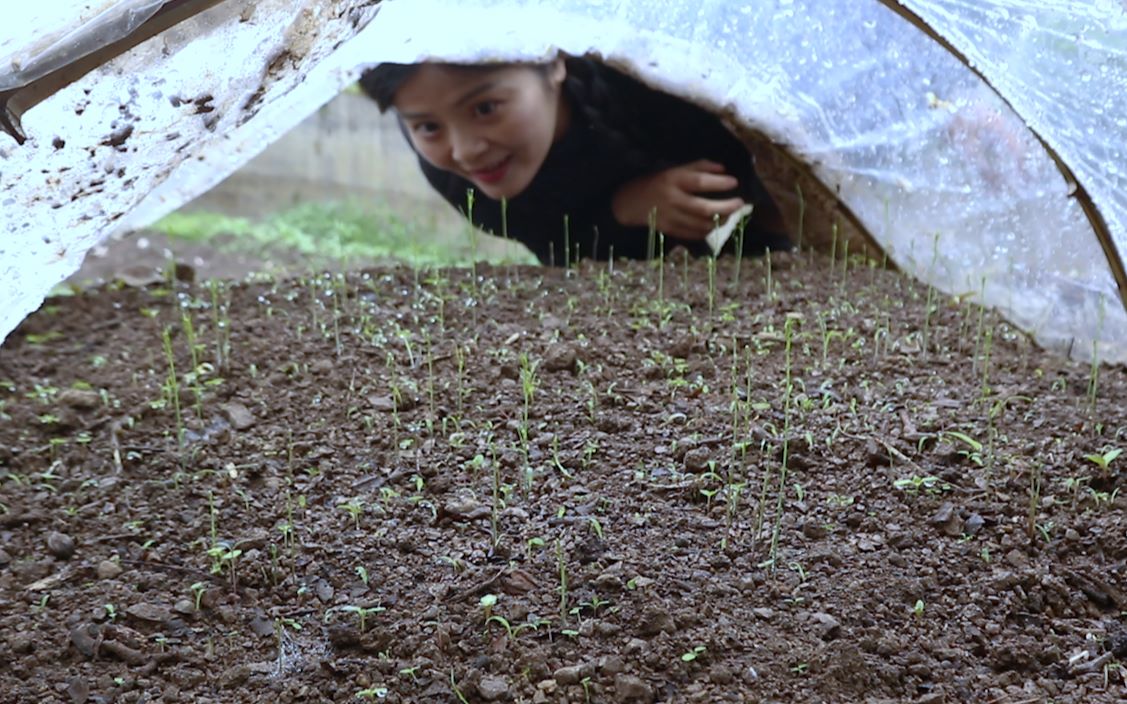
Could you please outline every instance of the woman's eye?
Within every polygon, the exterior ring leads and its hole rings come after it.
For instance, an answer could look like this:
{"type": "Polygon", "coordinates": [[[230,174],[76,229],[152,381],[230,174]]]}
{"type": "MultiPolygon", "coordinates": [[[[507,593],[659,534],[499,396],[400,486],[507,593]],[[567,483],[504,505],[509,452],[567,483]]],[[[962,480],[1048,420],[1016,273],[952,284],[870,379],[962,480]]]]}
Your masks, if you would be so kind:
{"type": "Polygon", "coordinates": [[[418,123],[413,126],[413,131],[417,134],[424,136],[432,136],[439,131],[439,127],[437,123],[431,122],[421,122],[423,123],[418,123]]]}
{"type": "Polygon", "coordinates": [[[498,108],[498,101],[484,101],[475,105],[474,111],[477,116],[488,116],[494,114],[498,108]]]}

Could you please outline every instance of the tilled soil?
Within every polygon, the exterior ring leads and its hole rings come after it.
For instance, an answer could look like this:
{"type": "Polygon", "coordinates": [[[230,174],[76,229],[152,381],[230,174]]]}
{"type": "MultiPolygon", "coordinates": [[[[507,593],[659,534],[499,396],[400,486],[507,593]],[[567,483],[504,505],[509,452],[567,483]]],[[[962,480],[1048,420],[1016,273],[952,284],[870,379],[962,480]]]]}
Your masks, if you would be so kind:
{"type": "Polygon", "coordinates": [[[1039,350],[1000,319],[879,267],[800,255],[742,263],[729,260],[580,266],[576,269],[388,270],[231,284],[165,282],[144,288],[110,287],[48,302],[0,350],[0,702],[861,702],[1113,702],[1127,696],[1124,483],[1127,390],[1121,370],[1067,361],[1039,350]]]}

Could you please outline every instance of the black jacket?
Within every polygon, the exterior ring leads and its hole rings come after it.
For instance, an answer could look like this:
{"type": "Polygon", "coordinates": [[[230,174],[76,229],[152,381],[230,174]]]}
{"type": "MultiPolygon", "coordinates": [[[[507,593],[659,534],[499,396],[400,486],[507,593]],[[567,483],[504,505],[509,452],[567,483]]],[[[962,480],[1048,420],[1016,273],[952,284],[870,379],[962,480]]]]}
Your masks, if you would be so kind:
{"type": "MultiPolygon", "coordinates": [[[[648,255],[649,235],[647,227],[629,227],[618,224],[611,213],[611,199],[620,186],[633,178],[700,159],[716,160],[741,183],[736,191],[709,196],[720,198],[737,194],[757,207],[769,201],[767,193],[755,174],[751,158],[743,144],[714,115],[695,105],[647,86],[609,67],[588,62],[591,72],[585,80],[604,81],[599,92],[617,103],[610,112],[612,129],[586,120],[579,89],[569,81],[564,83],[564,95],[571,101],[572,115],[569,131],[552,146],[542,167],[527,189],[506,203],[507,227],[503,227],[501,203],[475,191],[472,222],[483,230],[499,236],[507,230],[508,237],[526,245],[543,264],[563,265],[566,238],[571,262],[583,256],[605,261],[609,256],[642,259],[648,255]]],[[[420,163],[427,180],[449,202],[465,215],[469,180],[435,167],[420,157],[420,163]]],[[[746,253],[790,247],[784,235],[747,230],[744,240],[746,253]]],[[[666,237],[666,250],[681,243],[697,256],[710,253],[705,242],[685,242],[666,237]]],[[[726,249],[734,248],[734,236],[726,249]]]]}

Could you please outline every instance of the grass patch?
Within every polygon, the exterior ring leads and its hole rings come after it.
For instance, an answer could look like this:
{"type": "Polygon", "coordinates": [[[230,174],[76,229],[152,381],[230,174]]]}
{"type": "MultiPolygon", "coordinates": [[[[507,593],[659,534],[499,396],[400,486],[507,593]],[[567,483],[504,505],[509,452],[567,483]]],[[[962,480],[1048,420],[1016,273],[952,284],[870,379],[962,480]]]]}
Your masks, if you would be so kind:
{"type": "MultiPolygon", "coordinates": [[[[388,207],[350,201],[302,204],[259,221],[209,212],[175,212],[158,221],[150,228],[171,238],[199,243],[222,239],[222,245],[235,251],[254,252],[296,253],[309,258],[310,267],[322,268],[330,264],[344,265],[370,262],[376,260],[399,261],[418,266],[469,266],[474,259],[474,248],[468,236],[456,238],[435,233],[432,228],[399,216],[388,207]]],[[[476,250],[477,258],[492,263],[535,263],[535,258],[519,245],[500,243],[497,247],[476,250]]]]}

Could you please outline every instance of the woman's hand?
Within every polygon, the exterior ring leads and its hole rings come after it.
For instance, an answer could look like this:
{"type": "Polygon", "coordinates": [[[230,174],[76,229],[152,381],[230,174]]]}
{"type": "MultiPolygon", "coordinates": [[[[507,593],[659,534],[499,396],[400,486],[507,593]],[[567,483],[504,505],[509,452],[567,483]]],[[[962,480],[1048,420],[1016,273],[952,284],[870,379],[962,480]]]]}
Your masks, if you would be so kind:
{"type": "Polygon", "coordinates": [[[723,165],[707,160],[699,160],[634,179],[621,186],[612,199],[612,211],[616,221],[625,226],[648,226],[651,212],[656,212],[656,229],[668,236],[688,240],[702,240],[714,228],[717,215],[722,220],[743,206],[742,198],[710,199],[701,194],[729,191],[738,187],[738,180],[724,171],[723,165]]]}

